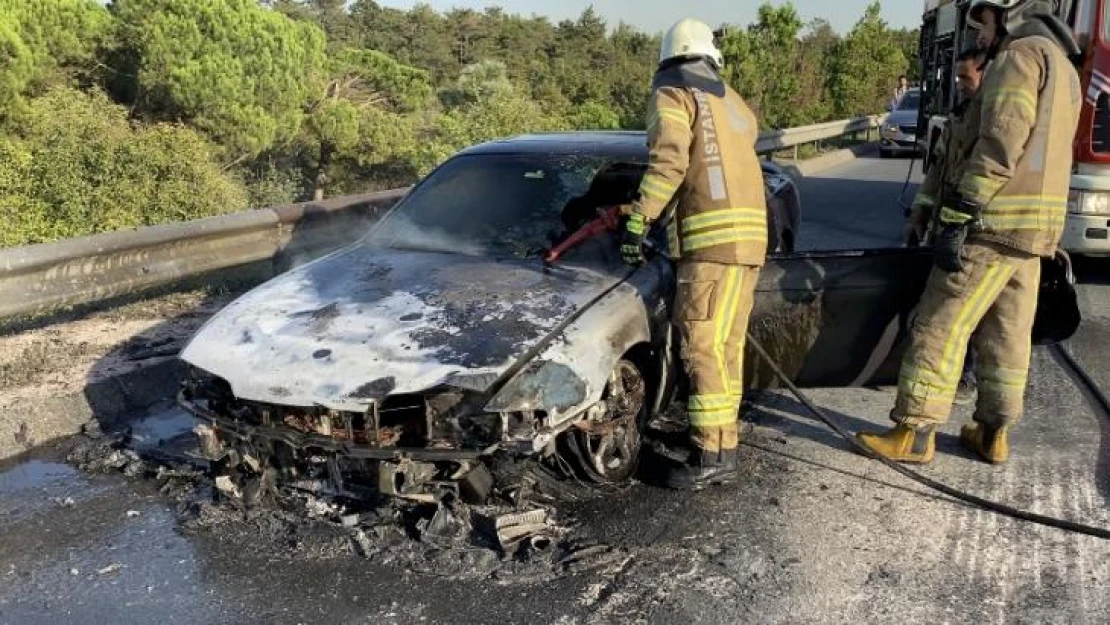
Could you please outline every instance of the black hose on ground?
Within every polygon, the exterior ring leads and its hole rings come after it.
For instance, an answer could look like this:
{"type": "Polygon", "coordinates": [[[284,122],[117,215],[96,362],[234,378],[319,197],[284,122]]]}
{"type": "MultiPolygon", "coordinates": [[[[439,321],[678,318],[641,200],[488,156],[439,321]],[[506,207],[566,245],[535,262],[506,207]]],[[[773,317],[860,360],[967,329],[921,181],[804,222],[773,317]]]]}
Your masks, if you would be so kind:
{"type": "MultiPolygon", "coordinates": [[[[1068,531],[1110,540],[1110,530],[1029,512],[963,492],[896,463],[870,450],[819,408],[783,373],[777,364],[748,332],[747,340],[772,370],[778,378],[807,409],[849,443],[854,450],[880,462],[889,468],[921,484],[955,498],[1010,517],[1068,531]]],[[[1092,383],[1094,393],[1110,412],[1110,404],[1092,383]]],[[[1075,363],[1066,352],[1061,349],[1065,359],[1075,363]]],[[[1075,368],[1082,378],[1086,374],[1076,365],[1075,368]]]]}
{"type": "Polygon", "coordinates": [[[1110,416],[1110,401],[1102,391],[1098,384],[1091,378],[1084,368],[1080,366],[1066,349],[1060,344],[1056,343],[1049,346],[1050,351],[1062,359],[1070,370],[1078,377],[1080,382],[1091,397],[1092,397],[1104,414],[1110,416]]]}

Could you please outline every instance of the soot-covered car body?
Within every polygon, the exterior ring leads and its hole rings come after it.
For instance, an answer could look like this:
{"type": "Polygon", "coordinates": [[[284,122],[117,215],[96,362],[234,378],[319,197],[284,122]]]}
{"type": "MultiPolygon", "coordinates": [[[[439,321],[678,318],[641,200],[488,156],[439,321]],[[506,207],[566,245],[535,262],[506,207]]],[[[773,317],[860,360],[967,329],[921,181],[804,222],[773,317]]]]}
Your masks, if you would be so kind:
{"type": "MultiPolygon", "coordinates": [[[[179,401],[204,421],[202,447],[210,458],[255,474],[303,475],[306,462],[320,469],[337,489],[369,488],[392,495],[427,497],[438,489],[464,487],[479,500],[491,481],[483,463],[500,454],[553,459],[599,481],[623,481],[634,471],[646,422],[669,403],[681,375],[670,306],[674,291],[674,266],[663,254],[653,254],[646,265],[631,271],[620,258],[614,234],[602,234],[566,251],[556,263],[543,262],[544,252],[596,216],[599,210],[631,199],[648,159],[642,133],[574,133],[530,136],[476,146],[453,157],[422,181],[358,242],[274,278],[234,301],[202,327],[180,355],[190,368],[179,401]]],[[[751,329],[799,382],[820,386],[889,382],[905,333],[905,319],[921,291],[929,264],[924,252],[897,250],[808,255],[788,252],[771,255],[757,291],[751,329]]],[[[790,181],[768,164],[767,187],[778,241],[792,240],[797,227],[797,191],[790,181]]],[[[750,386],[770,387],[774,382],[749,354],[744,376],[750,386]]],[[[666,238],[661,228],[650,236],[655,247],[665,252],[666,238]]]]}

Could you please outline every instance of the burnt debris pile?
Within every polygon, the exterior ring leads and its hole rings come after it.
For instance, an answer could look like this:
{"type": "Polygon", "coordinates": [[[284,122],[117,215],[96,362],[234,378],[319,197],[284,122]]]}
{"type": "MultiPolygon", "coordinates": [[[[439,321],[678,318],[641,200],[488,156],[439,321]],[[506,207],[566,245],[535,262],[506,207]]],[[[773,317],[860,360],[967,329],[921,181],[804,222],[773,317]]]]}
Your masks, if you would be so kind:
{"type": "Polygon", "coordinates": [[[363,491],[350,492],[329,481],[326,461],[290,481],[248,456],[210,462],[200,448],[204,438],[189,432],[161,444],[137,449],[128,432],[110,435],[92,429],[70,441],[66,461],[87,473],[118,474],[154,487],[175,510],[183,532],[225,541],[229,547],[280,559],[362,557],[383,565],[444,577],[493,579],[501,583],[525,583],[607,566],[627,558],[623,550],[591,542],[587,533],[568,513],[576,502],[603,495],[594,488],[560,477],[539,463],[502,457],[483,465],[483,479],[432,499],[417,497],[413,499],[363,491]]]}

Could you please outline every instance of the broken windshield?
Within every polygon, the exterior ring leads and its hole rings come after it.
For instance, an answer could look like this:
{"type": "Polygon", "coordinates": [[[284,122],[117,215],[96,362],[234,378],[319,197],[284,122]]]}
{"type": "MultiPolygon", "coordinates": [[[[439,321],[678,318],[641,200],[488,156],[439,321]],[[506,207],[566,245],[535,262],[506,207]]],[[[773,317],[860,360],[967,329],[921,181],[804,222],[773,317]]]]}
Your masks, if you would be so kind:
{"type": "Polygon", "coordinates": [[[480,255],[530,257],[539,255],[568,234],[572,226],[582,225],[568,213],[580,211],[583,202],[595,197],[599,206],[618,198],[629,199],[638,181],[625,176],[614,183],[622,187],[599,195],[595,192],[594,176],[612,162],[611,158],[589,155],[540,154],[481,154],[459,156],[447,162],[416,187],[374,231],[369,242],[396,248],[480,255]]]}

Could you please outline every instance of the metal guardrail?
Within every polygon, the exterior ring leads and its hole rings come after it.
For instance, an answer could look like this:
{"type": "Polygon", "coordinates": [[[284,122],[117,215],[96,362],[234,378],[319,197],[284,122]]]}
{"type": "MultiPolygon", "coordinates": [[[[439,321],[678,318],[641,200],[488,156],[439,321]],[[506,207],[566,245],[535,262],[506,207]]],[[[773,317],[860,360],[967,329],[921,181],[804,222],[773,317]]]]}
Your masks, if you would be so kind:
{"type": "Polygon", "coordinates": [[[383,192],[253,210],[202,219],[101,234],[36,245],[0,249],[0,318],[44,313],[62,307],[96,302],[259,261],[273,263],[275,272],[286,268],[299,258],[316,257],[349,243],[407,192],[408,187],[383,192]]]}
{"type": "MultiPolygon", "coordinates": [[[[299,259],[317,257],[355,241],[363,231],[407,192],[408,187],[369,194],[339,197],[321,201],[258,209],[198,220],[119,231],[48,243],[0,250],[0,318],[41,314],[68,306],[94,303],[218,271],[268,261],[275,273],[290,267],[299,259]]],[[[762,133],[755,148],[762,154],[854,133],[869,132],[880,124],[884,116],[872,116],[762,133]]]]}
{"type": "Polygon", "coordinates": [[[764,154],[790,148],[795,148],[795,158],[797,158],[797,148],[804,145],[851,134],[866,133],[869,139],[872,130],[880,127],[887,115],[883,114],[847,120],[841,120],[802,127],[770,131],[761,134],[756,144],[757,153],[764,154]]]}

